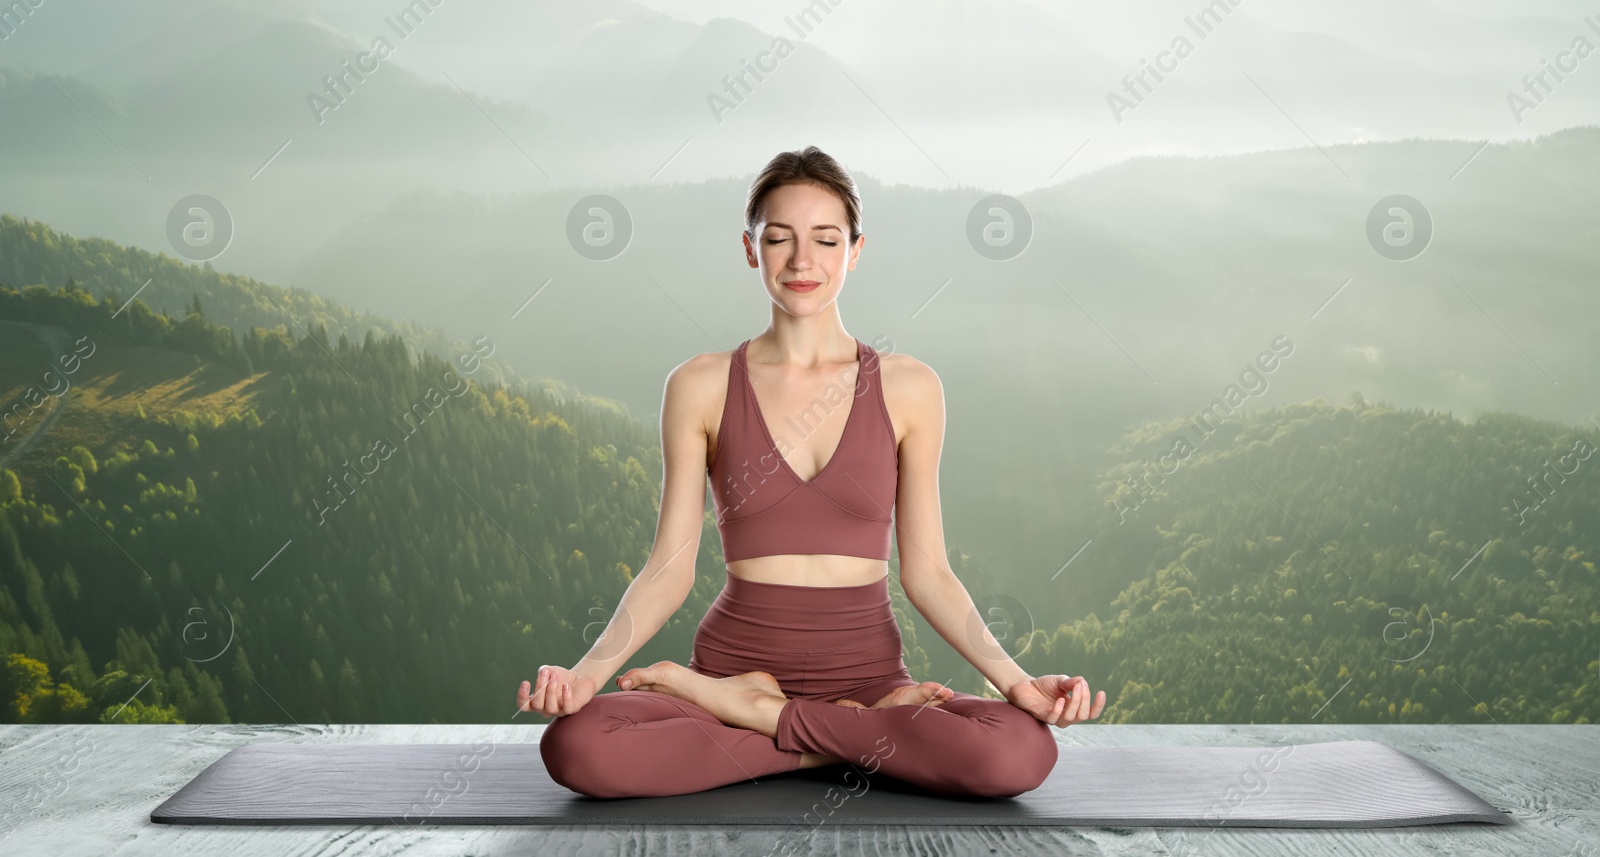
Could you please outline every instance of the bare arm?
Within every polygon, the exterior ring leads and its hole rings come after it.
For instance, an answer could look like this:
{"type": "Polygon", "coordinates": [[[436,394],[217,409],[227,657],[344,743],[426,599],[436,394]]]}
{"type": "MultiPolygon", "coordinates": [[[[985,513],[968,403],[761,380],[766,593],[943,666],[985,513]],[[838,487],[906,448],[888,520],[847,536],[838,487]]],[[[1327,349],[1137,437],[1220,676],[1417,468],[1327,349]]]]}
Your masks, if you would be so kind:
{"type": "Polygon", "coordinates": [[[1000,646],[977,611],[969,593],[948,564],[942,525],[938,478],[945,424],[945,409],[942,385],[934,370],[906,356],[897,361],[896,388],[904,391],[905,406],[899,409],[906,417],[906,430],[900,445],[900,466],[896,505],[896,524],[902,586],[908,598],[936,631],[1002,693],[1030,677],[1000,646]]]}
{"type": "Polygon", "coordinates": [[[648,560],[631,581],[606,629],[584,657],[571,669],[574,674],[592,678],[599,689],[643,646],[648,642],[683,604],[694,584],[696,563],[704,521],[707,452],[709,440],[704,419],[711,378],[717,364],[714,355],[702,355],[679,365],[669,374],[665,386],[661,416],[664,477],[656,535],[648,560]]]}

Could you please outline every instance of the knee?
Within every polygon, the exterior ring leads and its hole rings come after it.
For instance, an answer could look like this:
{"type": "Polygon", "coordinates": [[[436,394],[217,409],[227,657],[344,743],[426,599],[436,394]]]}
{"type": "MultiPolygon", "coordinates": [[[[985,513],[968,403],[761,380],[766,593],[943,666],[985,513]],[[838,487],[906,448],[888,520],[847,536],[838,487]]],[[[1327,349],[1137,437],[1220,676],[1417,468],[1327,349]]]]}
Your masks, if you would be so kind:
{"type": "Polygon", "coordinates": [[[539,742],[539,751],[546,770],[553,781],[568,789],[591,797],[606,798],[623,796],[623,784],[611,775],[616,760],[605,758],[606,743],[600,715],[587,705],[576,713],[558,717],[545,727],[539,742]]]}
{"type": "Polygon", "coordinates": [[[539,752],[546,770],[552,780],[565,787],[577,791],[573,784],[572,773],[584,767],[582,758],[585,742],[581,733],[585,731],[574,723],[575,714],[555,718],[544,727],[539,742],[539,752]]]}
{"type": "Polygon", "coordinates": [[[968,793],[978,796],[1007,798],[1038,788],[1048,777],[1057,763],[1059,750],[1049,726],[1026,712],[1013,708],[1022,717],[1009,719],[1004,729],[997,731],[982,753],[976,755],[967,767],[969,772],[968,793]]]}

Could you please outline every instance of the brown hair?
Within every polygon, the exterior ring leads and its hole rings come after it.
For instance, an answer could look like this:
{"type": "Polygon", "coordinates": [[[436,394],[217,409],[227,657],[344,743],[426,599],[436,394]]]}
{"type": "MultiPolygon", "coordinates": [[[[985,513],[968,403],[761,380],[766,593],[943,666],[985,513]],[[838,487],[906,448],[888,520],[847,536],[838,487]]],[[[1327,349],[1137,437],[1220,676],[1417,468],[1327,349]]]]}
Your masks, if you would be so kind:
{"type": "Polygon", "coordinates": [[[748,191],[745,215],[745,233],[753,239],[756,224],[763,214],[762,207],[765,197],[779,187],[791,184],[812,184],[834,193],[844,204],[848,225],[850,242],[854,243],[862,233],[860,227],[860,198],[854,179],[836,160],[815,146],[808,146],[804,150],[781,153],[771,159],[752,183],[748,191]]]}

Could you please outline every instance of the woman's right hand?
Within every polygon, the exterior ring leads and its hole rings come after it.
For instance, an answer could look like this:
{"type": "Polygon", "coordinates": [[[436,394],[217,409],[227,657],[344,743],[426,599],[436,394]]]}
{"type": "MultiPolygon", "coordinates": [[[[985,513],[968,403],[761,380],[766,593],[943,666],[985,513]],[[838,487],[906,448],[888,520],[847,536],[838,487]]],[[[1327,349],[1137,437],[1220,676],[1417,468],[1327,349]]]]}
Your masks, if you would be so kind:
{"type": "Polygon", "coordinates": [[[518,711],[531,711],[551,717],[573,714],[583,707],[595,694],[598,688],[593,679],[559,666],[545,665],[540,667],[535,684],[524,680],[518,689],[518,711]]]}

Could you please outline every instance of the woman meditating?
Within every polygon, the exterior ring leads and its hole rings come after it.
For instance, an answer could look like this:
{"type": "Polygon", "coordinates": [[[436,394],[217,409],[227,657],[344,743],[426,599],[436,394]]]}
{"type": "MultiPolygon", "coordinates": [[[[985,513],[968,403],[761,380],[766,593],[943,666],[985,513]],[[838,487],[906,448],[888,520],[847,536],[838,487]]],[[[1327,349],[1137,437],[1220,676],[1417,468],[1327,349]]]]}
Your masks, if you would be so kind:
{"type": "Polygon", "coordinates": [[[945,419],[942,386],[932,369],[907,355],[881,355],[843,329],[837,298],[863,247],[859,197],[853,179],[829,156],[813,147],[776,156],[753,183],[747,198],[743,249],[772,301],[771,324],[729,352],[702,353],[675,368],[667,378],[661,421],[665,476],[656,537],[647,562],[630,584],[600,640],[572,669],[546,664],[518,689],[518,709],[553,716],[540,741],[541,757],[555,782],[594,798],[680,795],[802,768],[851,762],[943,794],[1008,797],[1039,787],[1058,759],[1052,727],[1099,717],[1106,695],[1094,699],[1083,677],[1029,676],[1000,647],[947,563],[937,486],[945,419]],[[621,674],[617,693],[595,693],[680,608],[694,584],[707,471],[727,570],[726,583],[699,626],[687,666],[666,660],[621,674]],[[1003,693],[1006,700],[984,698],[911,678],[906,669],[887,584],[892,529],[899,540],[901,584],[909,600],[939,633],[1003,693]]]}

